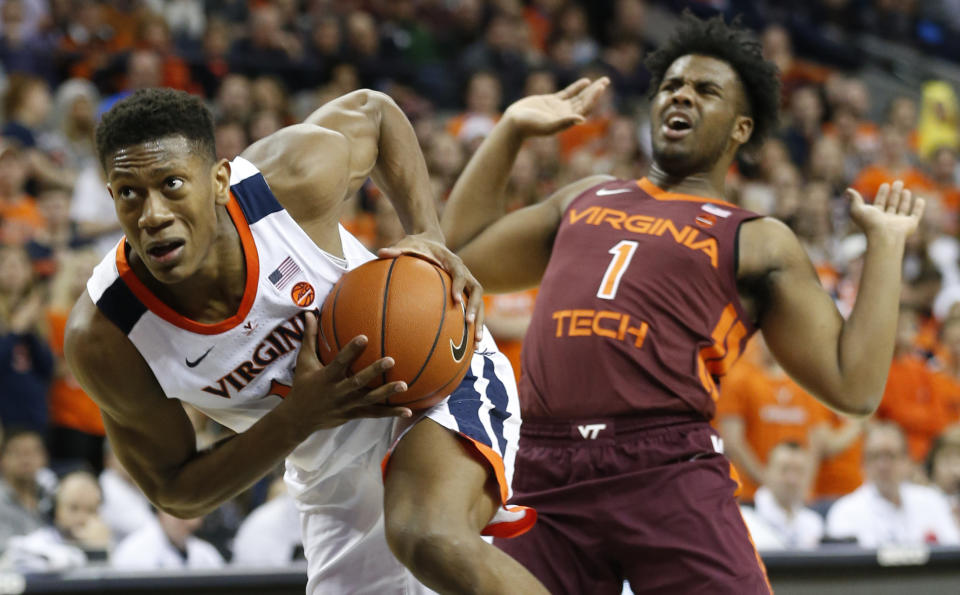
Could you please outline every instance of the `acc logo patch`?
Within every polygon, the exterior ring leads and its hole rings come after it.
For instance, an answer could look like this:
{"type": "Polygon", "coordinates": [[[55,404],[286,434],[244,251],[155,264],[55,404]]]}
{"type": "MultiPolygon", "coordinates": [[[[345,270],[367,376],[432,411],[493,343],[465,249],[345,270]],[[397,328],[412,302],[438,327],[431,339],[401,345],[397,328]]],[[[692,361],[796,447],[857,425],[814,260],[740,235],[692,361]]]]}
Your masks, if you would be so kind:
{"type": "Polygon", "coordinates": [[[717,221],[717,217],[709,213],[700,213],[695,219],[697,225],[703,228],[711,228],[715,225],[717,221]]]}
{"type": "Polygon", "coordinates": [[[296,305],[300,307],[308,307],[314,302],[315,296],[314,288],[307,282],[302,281],[295,284],[291,291],[291,298],[296,305]]]}

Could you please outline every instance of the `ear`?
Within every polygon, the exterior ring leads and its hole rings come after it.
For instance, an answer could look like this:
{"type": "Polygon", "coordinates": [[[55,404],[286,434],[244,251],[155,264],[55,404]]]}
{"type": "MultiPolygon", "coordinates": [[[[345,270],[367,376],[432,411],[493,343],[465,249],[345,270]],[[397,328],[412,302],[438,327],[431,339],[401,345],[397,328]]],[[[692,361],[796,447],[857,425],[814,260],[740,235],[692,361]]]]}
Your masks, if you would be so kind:
{"type": "Polygon", "coordinates": [[[225,159],[221,159],[215,165],[213,171],[216,196],[216,203],[220,205],[226,205],[229,201],[230,191],[229,193],[231,172],[230,163],[225,159]]]}
{"type": "Polygon", "coordinates": [[[749,141],[753,131],[754,125],[753,119],[747,116],[740,115],[736,117],[730,138],[739,145],[742,145],[749,141]]]}

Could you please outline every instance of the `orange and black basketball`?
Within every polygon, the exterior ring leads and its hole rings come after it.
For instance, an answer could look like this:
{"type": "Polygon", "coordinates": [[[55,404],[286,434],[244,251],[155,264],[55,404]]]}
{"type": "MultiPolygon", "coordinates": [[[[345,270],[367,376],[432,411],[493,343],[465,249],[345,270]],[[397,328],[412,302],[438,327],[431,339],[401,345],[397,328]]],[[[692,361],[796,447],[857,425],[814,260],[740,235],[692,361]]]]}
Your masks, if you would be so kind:
{"type": "Polygon", "coordinates": [[[452,299],[450,275],[432,263],[417,257],[403,255],[396,258],[371,261],[345,274],[332,289],[322,306],[318,337],[318,353],[322,362],[328,363],[350,339],[361,334],[368,336],[368,346],[353,365],[351,373],[355,373],[382,357],[393,357],[396,365],[369,386],[376,387],[388,382],[401,381],[407,382],[408,390],[389,399],[388,404],[420,409],[428,408],[454,390],[469,369],[474,347],[474,328],[466,323],[464,309],[452,299]]]}

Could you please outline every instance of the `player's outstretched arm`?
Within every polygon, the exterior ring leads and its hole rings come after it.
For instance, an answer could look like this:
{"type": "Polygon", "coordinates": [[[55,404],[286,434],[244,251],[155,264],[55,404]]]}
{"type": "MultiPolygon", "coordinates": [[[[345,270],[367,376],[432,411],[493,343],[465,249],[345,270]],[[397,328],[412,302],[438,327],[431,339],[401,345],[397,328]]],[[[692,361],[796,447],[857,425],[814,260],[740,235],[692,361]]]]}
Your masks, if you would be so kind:
{"type": "Polygon", "coordinates": [[[879,405],[893,353],[901,283],[901,270],[906,238],[916,229],[924,208],[923,198],[914,199],[898,180],[893,186],[883,184],[873,205],[866,205],[858,193],[848,190],[851,201],[851,217],[865,233],[868,245],[857,300],[848,319],[844,320],[830,297],[821,287],[814,268],[795,235],[780,221],[764,219],[747,222],[741,227],[739,282],[758,307],[760,327],[772,353],[788,373],[809,391],[830,406],[844,413],[863,416],[868,415],[879,405]]]}
{"type": "Polygon", "coordinates": [[[585,78],[577,81],[557,93],[525,97],[510,105],[501,119],[477,150],[456,182],[444,211],[442,223],[448,246],[455,251],[460,249],[505,213],[505,190],[511,169],[523,143],[527,138],[553,134],[585,121],[587,116],[609,85],[609,79],[604,77],[592,82],[585,78]]]}
{"type": "MultiPolygon", "coordinates": [[[[347,367],[361,352],[365,342],[354,339],[327,368],[321,365],[312,349],[300,349],[293,386],[282,402],[248,429],[203,451],[197,451],[195,432],[180,402],[165,395],[150,369],[125,335],[101,314],[85,293],[72,311],[64,344],[67,360],[79,383],[101,408],[106,432],[119,459],[146,496],[159,508],[182,518],[200,517],[240,493],[273,469],[314,430],[335,426],[358,417],[410,416],[409,409],[379,405],[386,397],[405,388],[393,382],[371,391],[362,387],[393,364],[389,358],[377,361],[354,376],[347,375],[347,367]]],[[[303,338],[305,345],[316,345],[316,318],[308,313],[303,338]]]]}
{"type": "MultiPolygon", "coordinates": [[[[381,251],[381,256],[394,256],[404,253],[418,254],[436,262],[453,276],[452,294],[458,302],[463,289],[468,294],[467,317],[472,320],[482,315],[482,288],[456,255],[446,247],[438,218],[426,164],[412,126],[395,102],[383,93],[364,89],[352,92],[328,103],[309,116],[303,124],[288,127],[252,145],[243,155],[258,166],[284,207],[306,229],[318,223],[336,223],[342,201],[357,191],[370,176],[393,204],[407,235],[393,247],[381,251]]],[[[478,335],[482,328],[482,320],[477,320],[478,335]]]]}

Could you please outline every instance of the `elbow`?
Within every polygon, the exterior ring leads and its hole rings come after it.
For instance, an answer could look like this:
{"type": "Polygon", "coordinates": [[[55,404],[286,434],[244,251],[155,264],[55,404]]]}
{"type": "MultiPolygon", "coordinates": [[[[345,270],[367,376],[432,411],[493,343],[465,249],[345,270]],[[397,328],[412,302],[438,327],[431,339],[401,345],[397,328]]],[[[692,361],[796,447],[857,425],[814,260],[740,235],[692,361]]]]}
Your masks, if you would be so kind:
{"type": "Polygon", "coordinates": [[[841,395],[837,395],[833,398],[827,399],[823,399],[826,403],[840,413],[852,418],[861,419],[865,419],[873,415],[879,406],[882,398],[882,392],[878,393],[859,393],[851,391],[841,395]]]}
{"type": "Polygon", "coordinates": [[[214,511],[218,506],[207,504],[200,498],[185,494],[175,492],[169,488],[146,494],[151,503],[160,511],[181,519],[192,519],[202,517],[214,511]]]}

